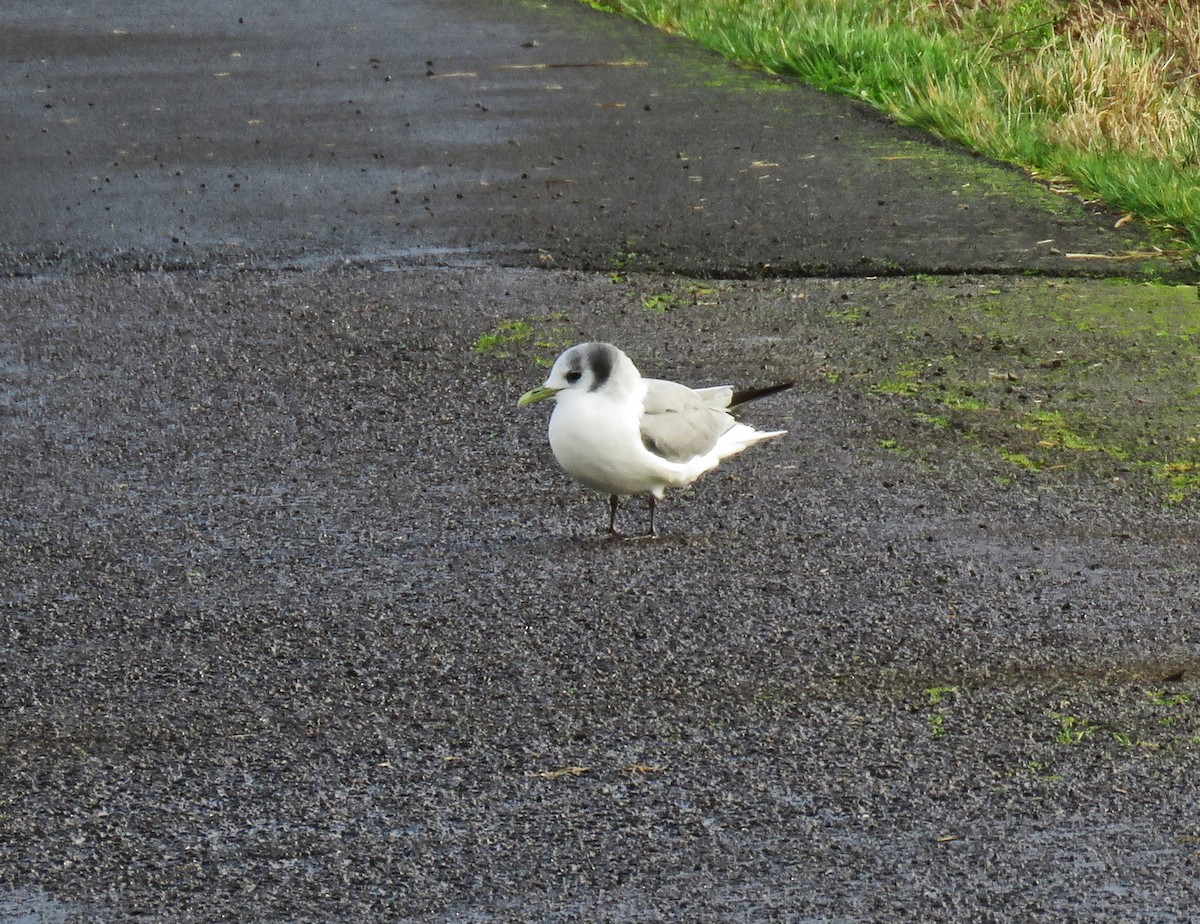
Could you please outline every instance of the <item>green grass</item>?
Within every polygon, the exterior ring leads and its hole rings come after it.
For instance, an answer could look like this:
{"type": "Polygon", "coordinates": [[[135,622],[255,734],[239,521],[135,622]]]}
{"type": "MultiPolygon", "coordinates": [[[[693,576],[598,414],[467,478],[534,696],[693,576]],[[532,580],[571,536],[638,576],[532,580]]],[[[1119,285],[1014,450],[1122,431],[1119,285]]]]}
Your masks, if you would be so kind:
{"type": "Polygon", "coordinates": [[[562,319],[562,314],[555,313],[542,320],[518,318],[500,321],[494,328],[480,334],[473,345],[474,353],[501,359],[508,359],[518,354],[526,357],[536,365],[546,367],[552,365],[554,357],[568,344],[565,339],[566,329],[551,323],[562,319]]]}
{"type": "Polygon", "coordinates": [[[1018,424],[1019,428],[1038,435],[1038,446],[1050,449],[1062,449],[1080,452],[1104,452],[1119,460],[1127,459],[1128,453],[1119,447],[1107,445],[1096,441],[1092,436],[1078,432],[1066,419],[1062,412],[1039,410],[1025,414],[1022,422],[1018,424]]]}
{"type": "Polygon", "coordinates": [[[1052,713],[1048,716],[1057,722],[1057,728],[1053,737],[1056,743],[1068,746],[1078,744],[1089,738],[1098,730],[1099,726],[1079,717],[1067,714],[1052,713]]]}
{"type": "MultiPolygon", "coordinates": [[[[640,301],[643,308],[652,313],[661,314],[680,309],[698,306],[716,305],[720,294],[717,288],[696,282],[687,282],[675,281],[667,284],[670,290],[651,292],[640,296],[640,301]]],[[[616,282],[625,282],[624,277],[612,280],[616,282]]]]}
{"type": "Polygon", "coordinates": [[[892,376],[872,386],[871,390],[876,394],[889,395],[912,396],[922,391],[924,386],[920,380],[921,373],[925,364],[919,361],[903,365],[894,371],[892,376]]]}
{"type": "Polygon", "coordinates": [[[1200,69],[1193,65],[1200,39],[1200,17],[1183,0],[1135,0],[1122,6],[1091,0],[1001,0],[961,5],[953,0],[585,0],[590,3],[687,36],[733,60],[773,73],[793,75],[818,87],[867,101],[903,123],[919,126],[995,158],[1024,167],[1037,176],[1168,228],[1184,245],[1200,249],[1200,69]]]}
{"type": "Polygon", "coordinates": [[[1000,457],[1011,464],[1026,471],[1037,472],[1042,469],[1042,464],[1030,458],[1028,455],[1004,448],[1000,448],[996,451],[1000,457]]]}
{"type": "Polygon", "coordinates": [[[1147,463],[1152,470],[1153,476],[1163,486],[1165,499],[1173,503],[1181,503],[1191,497],[1200,496],[1200,463],[1188,460],[1147,463]]]}
{"type": "Polygon", "coordinates": [[[958,687],[951,685],[943,685],[926,688],[923,692],[927,695],[930,706],[940,704],[947,699],[947,697],[958,692],[958,687]]]}
{"type": "Polygon", "coordinates": [[[644,308],[649,311],[657,313],[664,313],[673,308],[677,308],[683,306],[684,302],[680,297],[669,293],[658,293],[642,297],[641,302],[644,308]]]}
{"type": "Polygon", "coordinates": [[[506,348],[510,346],[529,342],[535,336],[535,330],[531,322],[521,319],[502,321],[492,330],[480,334],[472,348],[478,353],[497,355],[503,357],[510,355],[506,348]]]}

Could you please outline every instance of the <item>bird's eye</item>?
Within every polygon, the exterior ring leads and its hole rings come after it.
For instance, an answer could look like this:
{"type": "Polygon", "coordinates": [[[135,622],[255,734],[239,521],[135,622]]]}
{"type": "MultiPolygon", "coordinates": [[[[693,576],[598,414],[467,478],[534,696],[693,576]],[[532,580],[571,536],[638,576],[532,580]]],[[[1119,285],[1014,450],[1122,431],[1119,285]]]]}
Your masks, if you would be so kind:
{"type": "Polygon", "coordinates": [[[582,377],[582,373],[578,371],[571,371],[565,374],[565,378],[567,382],[573,384],[579,381],[582,377]]]}

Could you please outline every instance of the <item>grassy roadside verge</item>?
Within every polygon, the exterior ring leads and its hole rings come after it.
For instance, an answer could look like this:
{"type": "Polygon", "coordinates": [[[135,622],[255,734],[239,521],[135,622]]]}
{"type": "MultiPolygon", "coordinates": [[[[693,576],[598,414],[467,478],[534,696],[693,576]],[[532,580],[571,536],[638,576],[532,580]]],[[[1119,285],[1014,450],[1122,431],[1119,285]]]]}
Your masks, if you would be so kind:
{"type": "Polygon", "coordinates": [[[1168,228],[1183,247],[1200,251],[1200,7],[1183,0],[1132,0],[1124,5],[1097,0],[994,0],[967,4],[954,0],[584,0],[598,6],[689,37],[737,61],[775,73],[792,74],[820,88],[864,99],[905,124],[917,125],[997,159],[1022,166],[1036,176],[1168,228]]]}

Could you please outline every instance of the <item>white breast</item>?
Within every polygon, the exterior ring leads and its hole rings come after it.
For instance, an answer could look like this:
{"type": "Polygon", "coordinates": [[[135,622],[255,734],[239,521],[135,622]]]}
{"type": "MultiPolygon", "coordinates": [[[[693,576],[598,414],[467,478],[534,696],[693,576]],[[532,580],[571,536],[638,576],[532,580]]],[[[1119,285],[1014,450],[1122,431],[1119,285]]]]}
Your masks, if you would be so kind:
{"type": "Polygon", "coordinates": [[[676,483],[675,466],[663,462],[646,450],[641,439],[639,424],[641,409],[640,397],[635,403],[616,402],[592,393],[560,394],[549,424],[549,440],[556,460],[569,475],[589,488],[607,494],[630,495],[653,492],[659,495],[664,488],[676,483]]]}

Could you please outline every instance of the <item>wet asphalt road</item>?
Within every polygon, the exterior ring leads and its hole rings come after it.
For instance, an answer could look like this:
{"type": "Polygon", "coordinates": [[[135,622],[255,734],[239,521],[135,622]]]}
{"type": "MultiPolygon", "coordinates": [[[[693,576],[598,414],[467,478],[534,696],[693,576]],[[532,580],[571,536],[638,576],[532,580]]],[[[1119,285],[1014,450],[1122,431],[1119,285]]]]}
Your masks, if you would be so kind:
{"type": "Polygon", "coordinates": [[[89,0],[57,10],[21,0],[6,5],[0,115],[3,199],[19,205],[0,214],[0,258],[25,273],[63,268],[318,267],[341,261],[475,260],[516,265],[669,270],[697,274],[858,275],[953,271],[1139,272],[1145,261],[1088,260],[1065,254],[1117,254],[1148,249],[1145,235],[1130,228],[1112,232],[1115,215],[1091,212],[1006,169],[885,122],[855,103],[737,69],[685,42],[569,2],[365,2],[348,8],[322,3],[245,3],[217,0],[159,9],[89,0]]]}
{"type": "Polygon", "coordinates": [[[0,921],[1189,921],[1200,906],[1195,511],[1164,507],[1118,480],[1026,477],[962,450],[924,459],[887,449],[900,421],[890,402],[822,374],[827,356],[866,348],[815,323],[841,307],[906,297],[862,272],[955,269],[963,296],[998,285],[975,270],[1071,273],[1109,264],[1064,256],[1145,248],[1104,216],[1022,184],[1011,174],[805,89],[743,74],[686,45],[574,4],[361,4],[331,23],[326,8],[205,4],[136,21],[87,4],[54,13],[17,3],[5,41],[7,181],[29,204],[3,215],[10,278],[0,282],[0,528],[0,921]],[[553,470],[540,413],[513,407],[557,347],[590,336],[622,343],[647,372],[700,384],[798,378],[802,386],[749,408],[748,421],[791,430],[666,500],[658,542],[604,541],[605,505],[553,470]],[[679,283],[639,269],[752,277],[766,265],[796,271],[830,267],[842,278],[694,280],[688,304],[650,311],[643,300],[679,283]],[[250,99],[261,108],[255,146],[239,125],[250,99]],[[108,184],[85,186],[117,148],[108,184]]]}

